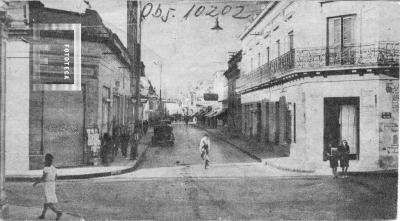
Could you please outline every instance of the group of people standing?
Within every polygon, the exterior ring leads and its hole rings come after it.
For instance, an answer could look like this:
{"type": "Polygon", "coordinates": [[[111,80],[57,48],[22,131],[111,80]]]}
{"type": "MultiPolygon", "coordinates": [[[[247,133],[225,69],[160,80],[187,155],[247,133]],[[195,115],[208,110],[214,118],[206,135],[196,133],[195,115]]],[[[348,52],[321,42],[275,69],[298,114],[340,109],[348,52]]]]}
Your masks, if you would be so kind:
{"type": "Polygon", "coordinates": [[[347,173],[349,165],[350,148],[346,140],[343,140],[339,146],[340,147],[333,147],[332,144],[329,144],[329,149],[327,153],[327,157],[329,158],[330,164],[334,178],[338,177],[337,167],[339,166],[339,162],[340,162],[340,166],[342,169],[342,177],[348,177],[347,173]]]}
{"type": "Polygon", "coordinates": [[[113,136],[108,133],[104,133],[101,142],[100,156],[103,164],[107,165],[114,160],[120,151],[122,156],[128,159],[133,160],[137,159],[138,151],[137,152],[139,141],[141,136],[147,133],[148,127],[149,125],[147,121],[144,121],[142,125],[136,125],[132,133],[126,128],[115,128],[113,136]],[[128,154],[128,148],[130,147],[129,155],[128,154]]]}

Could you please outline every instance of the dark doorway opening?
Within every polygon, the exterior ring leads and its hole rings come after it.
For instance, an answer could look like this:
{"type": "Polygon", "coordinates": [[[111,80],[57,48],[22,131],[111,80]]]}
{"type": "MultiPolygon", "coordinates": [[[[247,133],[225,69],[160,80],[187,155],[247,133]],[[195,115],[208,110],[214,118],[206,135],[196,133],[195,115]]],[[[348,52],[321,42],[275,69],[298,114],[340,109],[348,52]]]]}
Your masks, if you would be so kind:
{"type": "Polygon", "coordinates": [[[359,159],[360,150],[359,147],[359,108],[359,97],[334,97],[330,98],[324,98],[324,150],[323,159],[326,160],[326,152],[329,144],[332,144],[332,146],[339,146],[342,140],[347,140],[350,147],[350,159],[357,160],[359,159]]]}
{"type": "Polygon", "coordinates": [[[261,135],[262,137],[261,130],[262,123],[261,120],[261,103],[257,103],[256,115],[257,129],[257,141],[260,142],[261,140],[261,135]]]}

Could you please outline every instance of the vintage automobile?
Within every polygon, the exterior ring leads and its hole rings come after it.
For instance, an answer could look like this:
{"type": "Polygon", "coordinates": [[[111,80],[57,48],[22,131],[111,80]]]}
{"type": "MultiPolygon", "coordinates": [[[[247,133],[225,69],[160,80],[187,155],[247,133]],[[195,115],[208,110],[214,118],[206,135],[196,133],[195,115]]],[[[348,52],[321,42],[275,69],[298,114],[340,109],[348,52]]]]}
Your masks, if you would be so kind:
{"type": "Polygon", "coordinates": [[[171,121],[169,120],[161,120],[159,124],[155,126],[154,127],[154,133],[152,139],[152,145],[156,145],[159,144],[163,145],[165,144],[169,146],[172,146],[174,143],[174,138],[173,129],[171,125],[171,121]]]}

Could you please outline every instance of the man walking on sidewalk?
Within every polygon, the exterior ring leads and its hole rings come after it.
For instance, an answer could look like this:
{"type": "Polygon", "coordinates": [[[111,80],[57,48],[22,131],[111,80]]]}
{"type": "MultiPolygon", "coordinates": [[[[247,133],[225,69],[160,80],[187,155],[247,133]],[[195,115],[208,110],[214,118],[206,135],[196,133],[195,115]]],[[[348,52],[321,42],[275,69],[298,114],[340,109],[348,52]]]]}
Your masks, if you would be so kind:
{"type": "Polygon", "coordinates": [[[132,137],[131,147],[130,156],[130,160],[136,160],[137,158],[138,153],[138,148],[140,137],[140,128],[137,124],[134,129],[134,133],[132,137]]]}
{"type": "Polygon", "coordinates": [[[209,165],[210,160],[209,159],[209,154],[211,150],[210,141],[209,137],[207,133],[205,133],[200,142],[199,148],[201,155],[201,156],[205,163],[205,168],[206,170],[209,165]]]}

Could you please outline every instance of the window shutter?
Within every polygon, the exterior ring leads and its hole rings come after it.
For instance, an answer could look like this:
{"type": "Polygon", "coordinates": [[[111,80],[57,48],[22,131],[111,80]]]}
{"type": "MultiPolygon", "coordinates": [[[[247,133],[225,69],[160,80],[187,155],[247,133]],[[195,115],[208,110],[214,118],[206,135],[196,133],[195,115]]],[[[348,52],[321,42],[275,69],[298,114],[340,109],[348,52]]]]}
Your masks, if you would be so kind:
{"type": "Polygon", "coordinates": [[[341,18],[330,18],[328,21],[328,35],[329,33],[328,40],[329,40],[328,43],[329,47],[336,47],[340,46],[341,42],[341,18]]]}
{"type": "Polygon", "coordinates": [[[343,20],[343,44],[346,45],[353,44],[354,42],[354,23],[355,17],[353,16],[349,17],[344,17],[343,20]]]}

